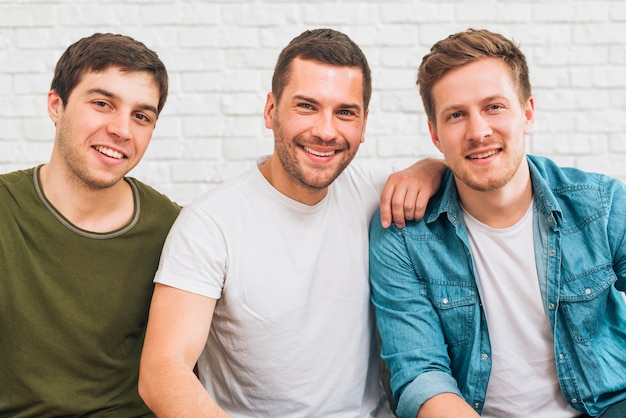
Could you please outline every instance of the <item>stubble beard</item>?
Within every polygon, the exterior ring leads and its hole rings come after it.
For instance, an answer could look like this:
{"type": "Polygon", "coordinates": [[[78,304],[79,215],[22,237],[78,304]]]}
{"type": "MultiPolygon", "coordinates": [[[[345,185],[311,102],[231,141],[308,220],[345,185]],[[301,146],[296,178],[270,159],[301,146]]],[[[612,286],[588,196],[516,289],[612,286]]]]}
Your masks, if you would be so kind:
{"type": "MultiPolygon", "coordinates": [[[[495,168],[502,174],[499,176],[486,181],[481,177],[481,173],[475,173],[468,169],[460,172],[459,175],[454,175],[457,177],[470,188],[473,190],[481,192],[488,192],[498,190],[502,188],[508,184],[519,170],[523,156],[507,163],[501,168],[495,168]]],[[[493,167],[486,170],[487,175],[494,171],[493,167]]]]}
{"type": "Polygon", "coordinates": [[[306,138],[302,135],[297,136],[290,140],[284,135],[279,122],[275,119],[275,151],[287,175],[294,181],[307,189],[316,191],[327,188],[343,171],[351,161],[353,157],[345,161],[341,161],[339,165],[327,166],[313,164],[308,170],[310,174],[305,173],[307,169],[304,164],[299,162],[297,155],[299,152],[299,144],[307,143],[306,138]]]}
{"type": "Polygon", "coordinates": [[[59,126],[58,147],[62,161],[65,167],[68,176],[67,181],[76,187],[82,188],[91,191],[98,191],[110,188],[117,184],[123,177],[110,179],[100,179],[95,176],[82,150],[72,146],[71,133],[65,126],[59,126]]]}

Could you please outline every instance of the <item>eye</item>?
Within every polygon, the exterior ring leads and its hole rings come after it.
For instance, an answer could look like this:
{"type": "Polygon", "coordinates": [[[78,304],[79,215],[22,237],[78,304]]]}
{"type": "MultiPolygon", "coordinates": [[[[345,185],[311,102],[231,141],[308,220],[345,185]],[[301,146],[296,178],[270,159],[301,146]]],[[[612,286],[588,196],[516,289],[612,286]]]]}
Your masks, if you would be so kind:
{"type": "Polygon", "coordinates": [[[101,107],[106,107],[108,106],[108,102],[98,100],[93,102],[96,106],[101,107]]]}
{"type": "Polygon", "coordinates": [[[457,119],[461,117],[462,116],[461,112],[454,112],[450,114],[449,118],[452,119],[457,119]]]}
{"type": "Polygon", "coordinates": [[[311,104],[307,103],[300,103],[299,102],[298,107],[309,110],[313,108],[311,104]]]}
{"type": "Polygon", "coordinates": [[[490,105],[489,108],[491,110],[498,110],[502,108],[502,106],[498,104],[492,104],[494,105],[490,105]]]}
{"type": "Polygon", "coordinates": [[[136,118],[140,123],[145,124],[151,124],[154,118],[151,116],[147,114],[141,113],[135,113],[134,116],[135,120],[136,118]]]}
{"type": "Polygon", "coordinates": [[[340,116],[345,116],[350,117],[348,116],[353,116],[356,114],[352,111],[347,109],[343,109],[338,112],[340,116]]]}

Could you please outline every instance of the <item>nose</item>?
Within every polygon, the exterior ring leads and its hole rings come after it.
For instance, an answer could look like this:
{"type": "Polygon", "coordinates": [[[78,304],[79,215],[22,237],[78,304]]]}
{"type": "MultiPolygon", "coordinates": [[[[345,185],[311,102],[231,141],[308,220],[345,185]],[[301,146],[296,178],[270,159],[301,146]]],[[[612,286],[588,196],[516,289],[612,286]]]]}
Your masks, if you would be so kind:
{"type": "Polygon", "coordinates": [[[131,123],[130,116],[120,113],[119,113],[112,116],[107,125],[107,132],[112,135],[116,137],[120,140],[126,140],[130,138],[131,134],[130,123],[131,123]]]}
{"type": "Polygon", "coordinates": [[[492,135],[492,129],[488,121],[484,116],[479,113],[471,113],[468,118],[469,121],[467,131],[467,139],[480,142],[492,135]]]}
{"type": "Polygon", "coordinates": [[[329,111],[330,112],[320,112],[317,116],[311,130],[312,135],[319,138],[324,141],[330,141],[334,140],[337,136],[337,129],[335,125],[336,121],[334,113],[329,111]]]}

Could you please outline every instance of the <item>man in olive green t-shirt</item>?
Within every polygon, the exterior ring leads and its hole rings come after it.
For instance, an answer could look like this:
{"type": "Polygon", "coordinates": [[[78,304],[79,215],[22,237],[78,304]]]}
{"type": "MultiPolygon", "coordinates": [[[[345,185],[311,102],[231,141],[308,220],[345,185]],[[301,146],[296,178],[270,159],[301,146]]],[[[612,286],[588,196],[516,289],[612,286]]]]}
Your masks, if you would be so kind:
{"type": "Polygon", "coordinates": [[[152,415],[137,393],[138,367],[153,286],[152,282],[164,240],[180,208],[166,197],[143,183],[125,176],[141,159],[151,138],[156,121],[167,97],[168,83],[165,66],[154,52],[141,43],[122,35],[96,34],[72,44],[58,61],[48,98],[48,112],[57,129],[49,164],[0,176],[0,362],[0,417],[47,416],[100,416],[135,417],[152,415]]]}

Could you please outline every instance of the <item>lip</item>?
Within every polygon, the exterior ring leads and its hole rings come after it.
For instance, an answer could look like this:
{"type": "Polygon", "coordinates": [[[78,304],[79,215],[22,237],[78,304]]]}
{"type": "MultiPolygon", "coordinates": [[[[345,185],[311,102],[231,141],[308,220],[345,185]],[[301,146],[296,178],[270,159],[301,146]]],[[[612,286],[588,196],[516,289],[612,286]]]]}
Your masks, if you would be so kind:
{"type": "Polygon", "coordinates": [[[95,150],[99,154],[104,157],[110,160],[110,159],[118,161],[126,160],[128,156],[120,150],[110,146],[102,145],[94,145],[90,147],[95,150]]]}
{"type": "Polygon", "coordinates": [[[485,149],[475,150],[465,156],[466,159],[472,161],[484,161],[488,160],[492,157],[501,153],[503,149],[499,148],[493,148],[489,149],[485,149]]]}
{"type": "Polygon", "coordinates": [[[301,145],[300,148],[308,160],[315,164],[327,164],[331,162],[341,153],[341,149],[322,147],[314,147],[303,145],[301,145]]]}
{"type": "Polygon", "coordinates": [[[306,153],[315,157],[322,158],[327,158],[332,157],[340,151],[336,149],[323,149],[310,147],[306,146],[302,146],[302,148],[306,153]]]}

